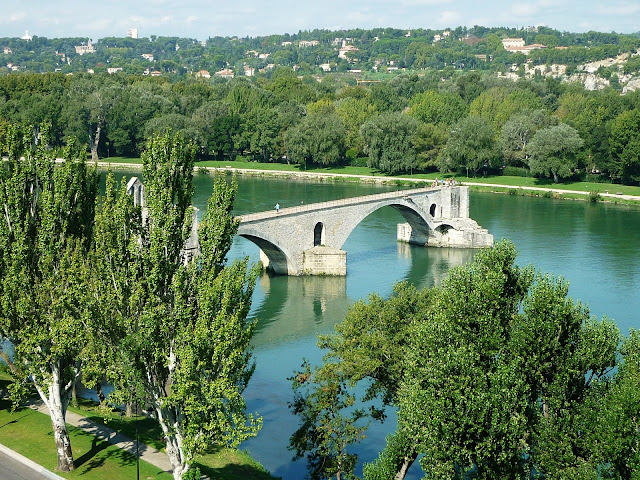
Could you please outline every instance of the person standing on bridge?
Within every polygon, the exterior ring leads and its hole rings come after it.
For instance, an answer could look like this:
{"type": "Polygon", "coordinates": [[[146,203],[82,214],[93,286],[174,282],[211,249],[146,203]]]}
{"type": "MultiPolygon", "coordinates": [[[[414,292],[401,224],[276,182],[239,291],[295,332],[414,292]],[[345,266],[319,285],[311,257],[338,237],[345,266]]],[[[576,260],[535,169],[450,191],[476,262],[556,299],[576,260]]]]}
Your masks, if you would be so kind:
{"type": "Polygon", "coordinates": [[[279,213],[280,206],[279,203],[276,203],[275,207],[276,213],[279,213]]]}

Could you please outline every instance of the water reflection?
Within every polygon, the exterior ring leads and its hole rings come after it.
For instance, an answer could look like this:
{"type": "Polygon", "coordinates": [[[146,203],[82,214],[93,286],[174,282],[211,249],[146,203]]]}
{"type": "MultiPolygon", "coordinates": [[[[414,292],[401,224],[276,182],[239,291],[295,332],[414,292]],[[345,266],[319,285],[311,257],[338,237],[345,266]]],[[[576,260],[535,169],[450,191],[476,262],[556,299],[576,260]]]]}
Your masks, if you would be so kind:
{"type": "Polygon", "coordinates": [[[477,251],[473,249],[441,248],[421,248],[405,243],[397,242],[398,255],[409,261],[410,269],[403,279],[411,284],[426,287],[431,287],[440,283],[446,276],[451,268],[463,265],[469,262],[477,251]]]}
{"type": "Polygon", "coordinates": [[[259,321],[252,344],[257,348],[265,346],[272,348],[299,339],[313,337],[320,331],[329,331],[339,319],[343,318],[347,310],[346,277],[301,277],[275,276],[264,273],[259,280],[258,287],[263,298],[259,305],[254,305],[251,316],[259,321]]]}

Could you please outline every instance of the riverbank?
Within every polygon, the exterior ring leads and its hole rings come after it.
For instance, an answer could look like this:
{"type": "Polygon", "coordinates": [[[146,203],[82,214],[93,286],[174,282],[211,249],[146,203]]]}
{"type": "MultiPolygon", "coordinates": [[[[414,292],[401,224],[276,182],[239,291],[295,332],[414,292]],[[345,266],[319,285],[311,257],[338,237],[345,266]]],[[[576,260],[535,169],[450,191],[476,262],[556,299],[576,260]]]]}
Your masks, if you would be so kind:
{"type": "MultiPolygon", "coordinates": [[[[456,177],[456,181],[462,185],[468,185],[474,190],[513,195],[538,196],[552,198],[635,205],[640,205],[640,187],[605,183],[569,182],[557,185],[548,180],[529,177],[494,176],[477,178],[456,177]]],[[[352,181],[385,184],[394,184],[400,186],[419,186],[432,183],[436,178],[440,178],[437,173],[405,176],[391,176],[380,174],[367,167],[320,168],[312,170],[300,170],[300,165],[246,162],[223,162],[207,161],[197,163],[196,170],[203,173],[226,172],[242,175],[285,177],[301,180],[330,181],[352,181]]],[[[114,159],[114,161],[100,161],[99,166],[116,168],[141,168],[141,163],[132,159],[114,159]]],[[[447,174],[444,178],[452,176],[447,174]]]]}

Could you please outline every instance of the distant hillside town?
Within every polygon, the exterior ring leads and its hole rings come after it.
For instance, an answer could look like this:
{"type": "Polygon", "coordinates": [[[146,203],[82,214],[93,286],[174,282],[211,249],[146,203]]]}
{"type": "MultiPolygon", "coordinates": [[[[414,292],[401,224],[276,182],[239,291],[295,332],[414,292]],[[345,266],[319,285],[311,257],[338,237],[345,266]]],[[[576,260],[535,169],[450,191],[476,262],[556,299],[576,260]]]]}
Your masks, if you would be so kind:
{"type": "Polygon", "coordinates": [[[180,77],[190,76],[207,79],[228,79],[239,76],[268,76],[276,68],[282,66],[291,67],[300,76],[311,75],[317,78],[336,72],[349,74],[360,80],[378,80],[405,72],[421,72],[429,70],[488,71],[513,80],[540,75],[580,82],[590,89],[602,89],[608,86],[624,91],[640,88],[638,73],[640,69],[640,33],[626,34],[593,32],[579,33],[562,32],[549,27],[493,28],[475,26],[450,28],[444,30],[379,28],[341,31],[319,30],[260,37],[210,37],[204,41],[188,38],[157,36],[141,37],[137,28],[131,28],[124,37],[108,37],[96,40],[89,38],[60,38],[50,39],[27,32],[20,38],[0,38],[3,56],[0,60],[0,75],[22,72],[100,73],[180,77]]]}

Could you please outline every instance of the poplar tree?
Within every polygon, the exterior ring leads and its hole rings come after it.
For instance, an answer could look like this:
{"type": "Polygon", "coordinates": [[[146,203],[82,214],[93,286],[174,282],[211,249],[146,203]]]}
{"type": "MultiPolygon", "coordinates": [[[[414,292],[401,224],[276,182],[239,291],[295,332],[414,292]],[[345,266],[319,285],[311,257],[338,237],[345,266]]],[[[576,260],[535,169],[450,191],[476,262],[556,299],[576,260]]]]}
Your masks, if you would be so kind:
{"type": "Polygon", "coordinates": [[[115,356],[110,372],[116,390],[109,399],[111,403],[135,401],[152,409],[162,429],[175,479],[181,479],[191,468],[195,455],[210,447],[235,446],[258,432],[262,419],[247,413],[242,393],[254,370],[249,344],[254,328],[247,319],[257,271],[248,267],[248,258],[227,264],[226,257],[239,222],[230,215],[237,186],[227,184],[223,178],[216,178],[208,207],[198,230],[200,255],[190,260],[184,258],[183,247],[192,230],[193,209],[190,204],[193,191],[192,175],[195,147],[178,137],[168,134],[151,140],[143,155],[145,192],[144,208],[134,206],[121,190],[118,198],[112,179],[108,183],[105,207],[100,212],[96,250],[101,252],[102,299],[109,322],[115,356]]]}
{"type": "Polygon", "coordinates": [[[67,472],[74,469],[73,455],[65,421],[67,409],[73,389],[79,378],[83,360],[88,354],[89,337],[94,329],[95,302],[90,294],[90,280],[88,264],[98,183],[96,169],[87,168],[81,151],[75,151],[72,143],[64,152],[64,160],[56,167],[53,152],[48,148],[49,126],[42,125],[35,145],[32,128],[13,125],[9,128],[4,149],[9,158],[0,165],[0,204],[2,211],[0,232],[0,336],[11,341],[14,348],[14,358],[1,351],[0,356],[7,362],[16,381],[9,388],[15,403],[24,398],[32,385],[49,410],[58,457],[57,470],[67,472]]]}

